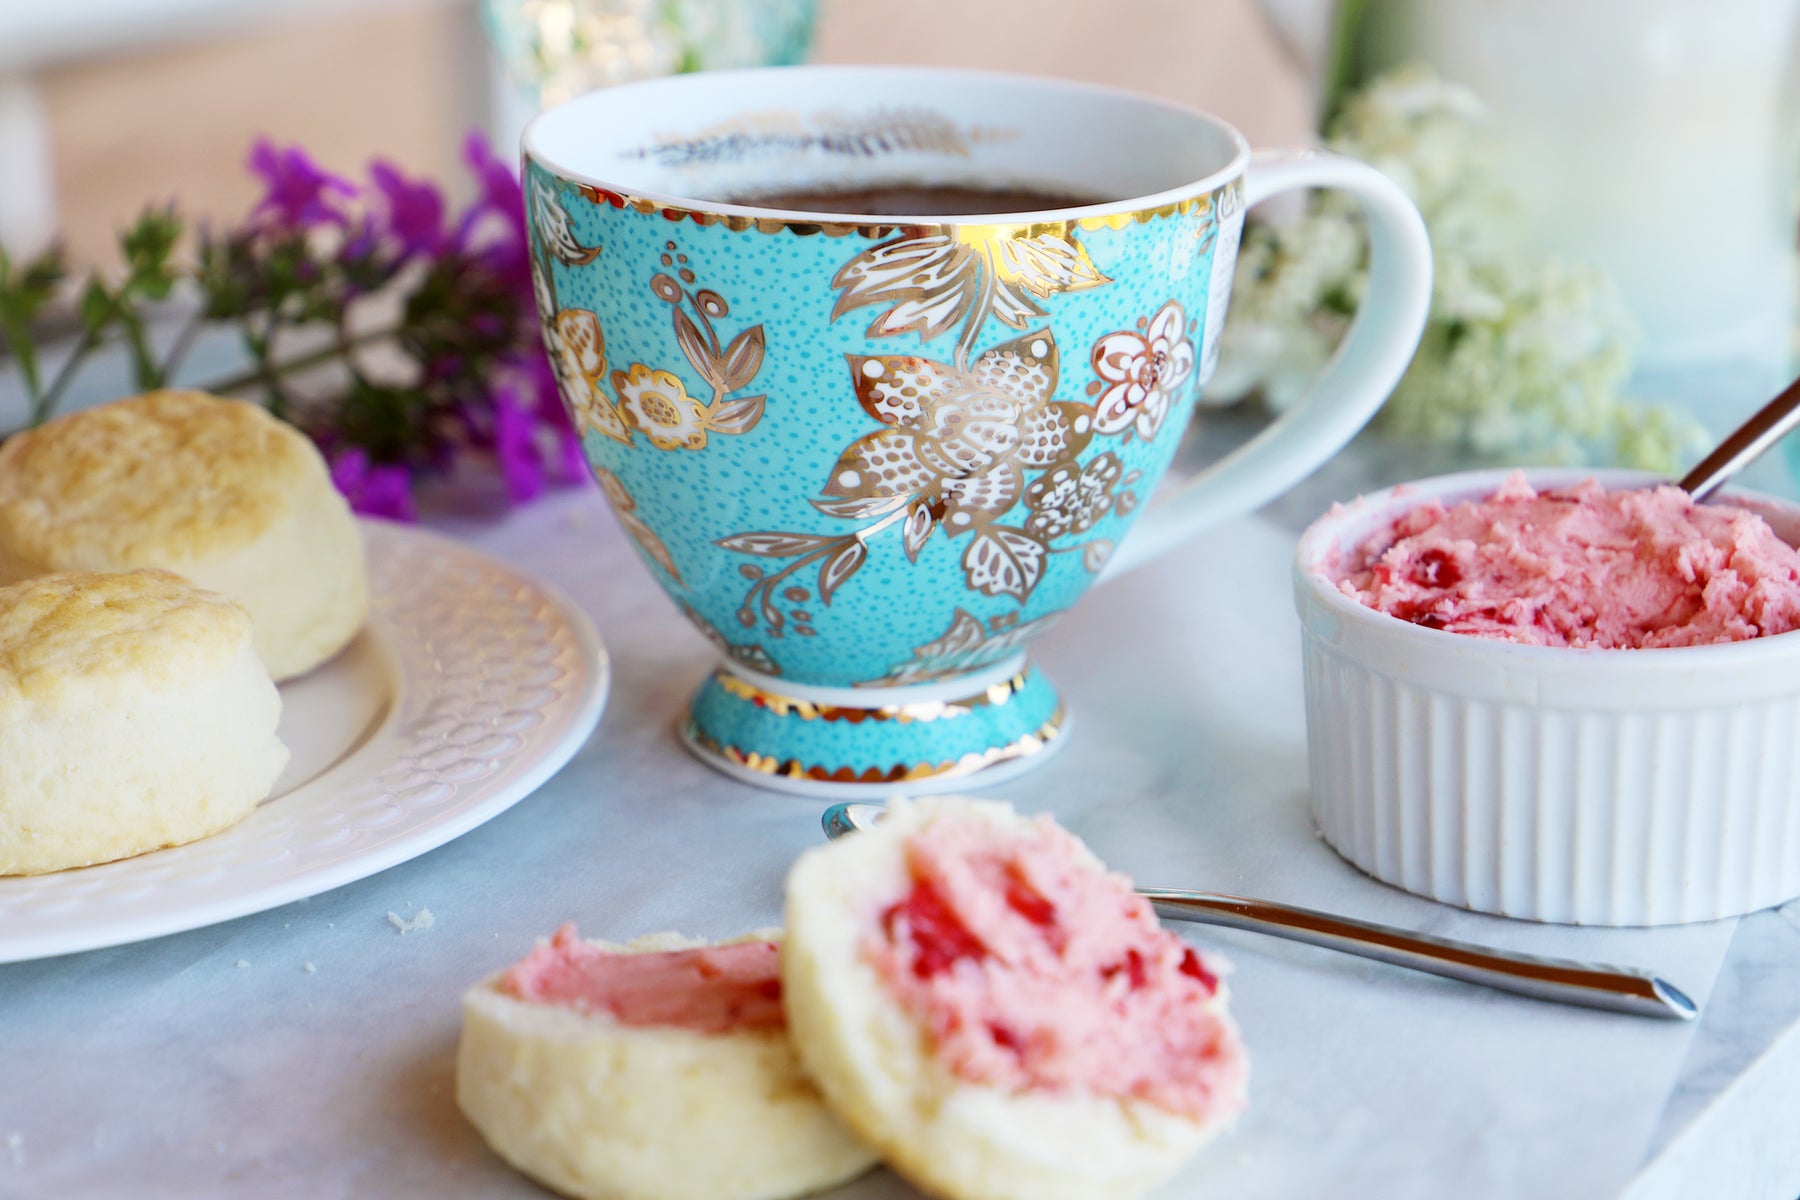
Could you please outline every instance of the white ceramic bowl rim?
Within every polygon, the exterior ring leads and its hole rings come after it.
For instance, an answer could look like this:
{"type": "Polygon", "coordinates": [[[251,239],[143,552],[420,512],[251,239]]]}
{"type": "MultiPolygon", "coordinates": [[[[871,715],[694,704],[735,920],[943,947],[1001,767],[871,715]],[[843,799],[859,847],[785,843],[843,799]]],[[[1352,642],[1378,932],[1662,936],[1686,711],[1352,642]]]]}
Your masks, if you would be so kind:
{"type": "MultiPolygon", "coordinates": [[[[1491,495],[1515,469],[1510,468],[1454,473],[1396,485],[1340,505],[1316,520],[1301,536],[1293,565],[1303,620],[1316,629],[1323,618],[1389,643],[1397,654],[1441,656],[1502,671],[1531,672],[1566,680],[1579,678],[1594,686],[1628,688],[1637,708],[1654,706],[1641,691],[1652,678],[1659,686],[1742,685],[1748,696],[1791,693],[1800,687],[1800,631],[1737,642],[1698,646],[1614,650],[1535,646],[1429,628],[1376,611],[1339,591],[1323,569],[1332,554],[1359,547],[1402,512],[1434,498],[1452,502],[1491,495]]],[[[1536,488],[1565,487],[1592,478],[1608,488],[1639,487],[1668,481],[1652,473],[1614,469],[1542,467],[1522,469],[1536,488]]],[[[1770,518],[1784,540],[1800,541],[1800,505],[1755,492],[1727,491],[1717,501],[1737,504],[1770,518]]],[[[1680,697],[1664,697],[1670,708],[1684,707],[1680,697]]]]}

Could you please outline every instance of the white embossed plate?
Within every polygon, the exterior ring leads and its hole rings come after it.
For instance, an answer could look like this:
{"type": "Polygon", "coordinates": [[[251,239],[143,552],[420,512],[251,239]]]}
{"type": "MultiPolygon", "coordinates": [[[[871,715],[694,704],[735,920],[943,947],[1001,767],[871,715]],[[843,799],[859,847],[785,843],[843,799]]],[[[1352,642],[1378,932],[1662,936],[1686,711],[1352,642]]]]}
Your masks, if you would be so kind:
{"type": "Polygon", "coordinates": [[[422,854],[488,821],[542,784],[581,747],[599,719],[610,679],[605,651],[590,623],[570,602],[539,582],[447,539],[401,525],[363,523],[373,604],[369,624],[336,660],[283,688],[281,733],[293,756],[270,798],[240,824],[202,841],[112,863],[41,876],[0,878],[0,963],[42,957],[135,941],[227,920],[341,886],[422,854]]]}

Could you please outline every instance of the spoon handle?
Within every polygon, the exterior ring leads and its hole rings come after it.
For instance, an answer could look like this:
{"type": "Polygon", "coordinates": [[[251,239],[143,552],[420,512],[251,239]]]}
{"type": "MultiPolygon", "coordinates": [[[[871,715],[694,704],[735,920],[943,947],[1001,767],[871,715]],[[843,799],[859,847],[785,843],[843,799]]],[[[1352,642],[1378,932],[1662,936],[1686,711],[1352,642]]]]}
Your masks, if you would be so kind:
{"type": "Polygon", "coordinates": [[[1687,1020],[1697,1016],[1697,1007],[1680,990],[1657,976],[1629,969],[1502,951],[1292,906],[1214,893],[1141,888],[1160,917],[1262,933],[1543,1000],[1638,1015],[1687,1020]]]}
{"type": "MultiPolygon", "coordinates": [[[[1699,1011],[1690,999],[1672,984],[1648,972],[1503,951],[1277,903],[1215,893],[1139,888],[1162,918],[1238,929],[1275,936],[1407,968],[1553,1002],[1670,1019],[1692,1020],[1699,1011]]],[[[825,833],[833,840],[873,828],[884,813],[880,804],[840,803],[830,806],[821,817],[825,833]]]]}
{"type": "Polygon", "coordinates": [[[1796,380],[1723,441],[1719,446],[1678,482],[1677,486],[1691,495],[1695,501],[1701,501],[1800,423],[1800,380],[1796,380]]]}

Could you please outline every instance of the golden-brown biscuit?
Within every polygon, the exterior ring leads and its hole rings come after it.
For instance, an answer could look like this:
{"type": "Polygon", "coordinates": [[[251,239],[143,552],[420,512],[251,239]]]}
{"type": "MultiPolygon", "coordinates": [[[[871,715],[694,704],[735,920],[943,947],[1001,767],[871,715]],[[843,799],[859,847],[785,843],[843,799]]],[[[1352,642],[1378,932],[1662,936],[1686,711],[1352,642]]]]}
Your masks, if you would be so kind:
{"type": "MultiPolygon", "coordinates": [[[[876,1158],[832,1117],[801,1070],[780,1027],[703,1031],[671,1025],[627,1024],[607,1012],[521,998],[506,989],[503,972],[484,980],[466,994],[457,1069],[458,1104],[499,1155],[534,1179],[581,1200],[772,1200],[827,1188],[869,1169],[876,1158]]],[[[572,926],[533,953],[643,955],[705,948],[708,944],[665,932],[623,944],[577,943],[572,926]]],[[[763,931],[717,945],[765,942],[778,935],[763,931]]]]}
{"type": "Polygon", "coordinates": [[[281,700],[252,644],[251,620],[240,607],[163,570],[51,575],[0,588],[0,874],[33,874],[116,859],[210,835],[242,819],[266,796],[289,756],[276,734],[281,700]]]}
{"type": "Polygon", "coordinates": [[[881,826],[803,853],[788,875],[781,971],[790,1038],[831,1108],[897,1172],[929,1194],[951,1200],[1132,1200],[1166,1180],[1195,1150],[1229,1124],[1242,1104],[1246,1064],[1222,986],[1202,959],[1156,923],[1146,904],[1069,834],[994,802],[944,797],[891,805],[881,826]]]}
{"type": "Polygon", "coordinates": [[[256,647],[277,681],[301,674],[337,653],[367,616],[367,596],[360,538],[356,523],[311,440],[254,405],[189,391],[161,391],[70,414],[0,443],[0,585],[57,571],[118,571],[150,566],[172,570],[245,606],[254,621],[256,647]]]}

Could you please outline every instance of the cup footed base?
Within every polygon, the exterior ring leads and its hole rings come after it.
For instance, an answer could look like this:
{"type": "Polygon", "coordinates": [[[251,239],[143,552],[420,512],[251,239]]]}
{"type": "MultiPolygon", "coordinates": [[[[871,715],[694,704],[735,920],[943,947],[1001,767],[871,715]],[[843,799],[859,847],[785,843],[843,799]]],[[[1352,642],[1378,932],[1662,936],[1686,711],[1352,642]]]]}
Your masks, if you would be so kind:
{"type": "Polygon", "coordinates": [[[678,724],[683,741],[701,761],[737,779],[777,791],[820,798],[874,798],[984,787],[1022,773],[1044,762],[1066,739],[1069,723],[1058,693],[1043,674],[1019,657],[1001,666],[927,684],[866,689],[814,687],[756,675],[731,665],[720,665],[703,683],[678,724]]]}

